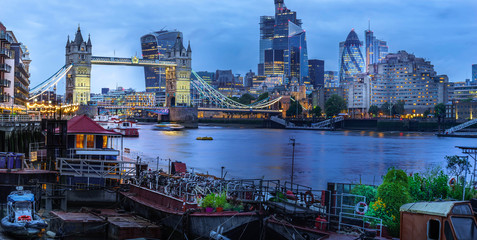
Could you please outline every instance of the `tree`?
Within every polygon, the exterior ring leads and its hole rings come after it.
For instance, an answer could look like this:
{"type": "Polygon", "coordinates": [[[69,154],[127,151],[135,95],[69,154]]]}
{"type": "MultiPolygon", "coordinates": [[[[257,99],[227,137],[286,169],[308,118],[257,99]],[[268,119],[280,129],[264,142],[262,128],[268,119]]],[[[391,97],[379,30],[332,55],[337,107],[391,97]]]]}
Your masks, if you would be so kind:
{"type": "Polygon", "coordinates": [[[298,112],[298,115],[301,114],[303,110],[301,105],[296,101],[292,101],[289,108],[286,112],[286,115],[289,116],[293,116],[298,117],[296,116],[298,112]],[[298,106],[298,110],[297,108],[298,106]]]}
{"type": "Polygon", "coordinates": [[[380,111],[379,107],[375,105],[371,105],[368,111],[368,113],[374,115],[372,116],[376,116],[378,115],[380,111]]]}
{"type": "Polygon", "coordinates": [[[315,106],[312,110],[312,112],[311,110],[312,115],[316,117],[317,116],[321,116],[321,114],[322,110],[320,106],[315,106]]]}
{"type": "Polygon", "coordinates": [[[256,100],[255,99],[251,94],[247,93],[243,94],[238,100],[238,102],[243,104],[247,105],[251,104],[252,100],[256,100]]]}
{"type": "Polygon", "coordinates": [[[428,109],[426,110],[425,110],[423,114],[424,118],[427,118],[430,113],[430,110],[428,109]]]}
{"type": "Polygon", "coordinates": [[[395,115],[401,115],[403,114],[405,110],[404,109],[405,102],[401,100],[399,101],[395,104],[392,107],[392,113],[393,117],[395,115]]]}
{"type": "Polygon", "coordinates": [[[344,99],[336,94],[334,94],[326,101],[325,106],[325,110],[327,117],[331,117],[336,115],[340,113],[342,110],[346,110],[347,108],[347,104],[344,99]]]}
{"type": "Polygon", "coordinates": [[[382,113],[389,116],[391,115],[391,111],[390,110],[391,106],[389,102],[384,102],[386,103],[382,104],[380,109],[382,113]]]}
{"type": "Polygon", "coordinates": [[[455,155],[451,156],[446,156],[447,164],[446,168],[449,172],[451,175],[455,175],[457,178],[457,183],[459,180],[459,176],[463,173],[470,168],[470,162],[469,162],[467,157],[463,157],[455,155]]]}
{"type": "Polygon", "coordinates": [[[267,98],[269,97],[269,93],[267,92],[263,93],[256,99],[257,102],[267,98]]]}
{"type": "Polygon", "coordinates": [[[446,109],[445,108],[445,104],[441,103],[438,103],[434,108],[435,116],[437,116],[438,120],[438,130],[440,134],[441,132],[441,119],[444,119],[445,117],[445,113],[446,109]]]}

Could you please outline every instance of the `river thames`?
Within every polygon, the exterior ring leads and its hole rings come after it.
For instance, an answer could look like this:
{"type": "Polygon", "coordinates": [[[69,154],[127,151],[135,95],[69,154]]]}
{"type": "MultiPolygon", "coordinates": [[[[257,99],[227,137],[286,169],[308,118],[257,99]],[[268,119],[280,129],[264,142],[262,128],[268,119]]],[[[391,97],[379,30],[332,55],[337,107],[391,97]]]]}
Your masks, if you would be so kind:
{"type": "MultiPolygon", "coordinates": [[[[124,148],[130,148],[133,154],[139,153],[152,169],[156,169],[157,157],[168,160],[185,162],[190,170],[221,176],[221,166],[225,166],[226,178],[257,178],[289,180],[291,175],[292,155],[291,137],[296,138],[295,157],[295,182],[318,189],[324,189],[327,182],[359,183],[360,179],[365,184],[379,184],[388,168],[393,167],[404,169],[407,173],[423,172],[432,167],[445,167],[445,155],[462,154],[455,146],[475,146],[477,140],[462,138],[447,138],[437,137],[430,133],[384,132],[364,131],[316,131],[304,130],[260,129],[202,126],[197,129],[193,129],[181,131],[154,131],[152,125],[140,125],[140,138],[124,138],[124,148]],[[200,141],[195,138],[209,136],[213,137],[214,141],[200,141]]],[[[167,169],[168,161],[159,160],[159,168],[167,169]]]]}

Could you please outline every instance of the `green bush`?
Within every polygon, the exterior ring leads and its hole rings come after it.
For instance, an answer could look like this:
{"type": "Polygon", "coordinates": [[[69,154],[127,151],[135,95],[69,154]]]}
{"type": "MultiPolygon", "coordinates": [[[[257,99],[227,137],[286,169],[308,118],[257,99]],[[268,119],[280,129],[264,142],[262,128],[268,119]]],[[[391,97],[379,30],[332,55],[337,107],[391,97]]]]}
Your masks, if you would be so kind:
{"type": "Polygon", "coordinates": [[[201,207],[214,207],[215,201],[215,194],[213,193],[209,193],[211,194],[206,195],[206,197],[204,197],[201,203],[201,207]]]}
{"type": "Polygon", "coordinates": [[[376,200],[377,190],[375,187],[366,185],[357,185],[351,190],[351,194],[365,196],[366,198],[366,202],[369,206],[371,202],[375,202],[376,200]]]}
{"type": "Polygon", "coordinates": [[[215,195],[214,203],[214,207],[221,207],[223,208],[227,202],[226,195],[226,194],[227,193],[223,192],[220,194],[215,195]]]}

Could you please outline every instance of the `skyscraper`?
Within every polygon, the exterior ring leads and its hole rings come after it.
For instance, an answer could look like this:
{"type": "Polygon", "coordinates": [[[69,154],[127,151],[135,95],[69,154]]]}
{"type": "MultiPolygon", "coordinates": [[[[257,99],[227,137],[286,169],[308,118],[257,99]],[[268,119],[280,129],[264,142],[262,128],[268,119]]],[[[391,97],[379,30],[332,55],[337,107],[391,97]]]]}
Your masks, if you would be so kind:
{"type": "Polygon", "coordinates": [[[369,65],[377,63],[384,59],[385,57],[388,53],[388,49],[387,42],[385,41],[380,40],[375,37],[373,31],[372,31],[368,28],[369,29],[365,31],[365,42],[366,66],[366,70],[369,71],[369,65]]]}
{"type": "Polygon", "coordinates": [[[365,62],[362,54],[360,49],[362,44],[353,28],[350,33],[349,33],[345,42],[340,42],[340,53],[339,57],[340,61],[339,64],[340,68],[339,75],[340,84],[344,83],[351,82],[355,79],[355,75],[365,71],[365,62]]]}
{"type": "Polygon", "coordinates": [[[472,67],[472,80],[474,83],[477,82],[477,64],[473,64],[472,67]]]}
{"type": "MultiPolygon", "coordinates": [[[[142,55],[144,59],[159,60],[164,58],[167,51],[172,49],[175,43],[178,36],[183,39],[182,33],[177,31],[173,31],[161,30],[161,31],[150,33],[145,35],[141,37],[140,42],[141,40],[142,55]]],[[[165,101],[165,87],[166,77],[164,68],[154,67],[144,67],[146,91],[149,92],[156,92],[157,101],[161,106],[165,101]]]]}
{"type": "Polygon", "coordinates": [[[262,16],[260,19],[260,47],[258,71],[259,75],[284,74],[288,79],[295,78],[302,84],[308,77],[308,59],[307,52],[306,35],[305,31],[301,28],[302,24],[301,20],[296,18],[296,12],[289,10],[285,5],[283,0],[275,0],[275,16],[262,16]]]}
{"type": "Polygon", "coordinates": [[[308,59],[309,74],[310,84],[316,89],[321,88],[319,87],[324,87],[324,61],[322,60],[314,59],[310,59],[309,61],[308,59]]]}

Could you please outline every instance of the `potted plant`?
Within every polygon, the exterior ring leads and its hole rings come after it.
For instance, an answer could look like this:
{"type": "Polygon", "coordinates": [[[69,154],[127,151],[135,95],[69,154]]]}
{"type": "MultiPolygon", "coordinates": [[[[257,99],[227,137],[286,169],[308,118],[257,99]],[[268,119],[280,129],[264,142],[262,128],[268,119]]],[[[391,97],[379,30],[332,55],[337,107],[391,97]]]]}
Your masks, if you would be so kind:
{"type": "Polygon", "coordinates": [[[211,193],[204,197],[201,203],[201,207],[204,207],[208,213],[211,212],[213,212],[213,208],[215,200],[215,194],[213,193],[211,193]]]}
{"type": "Polygon", "coordinates": [[[232,204],[231,204],[227,202],[228,203],[225,203],[224,207],[224,211],[229,211],[233,209],[233,208],[232,204]]]}
{"type": "Polygon", "coordinates": [[[215,199],[215,203],[216,211],[218,212],[222,212],[224,207],[227,202],[226,196],[225,192],[224,192],[219,195],[216,195],[215,199]]]}

